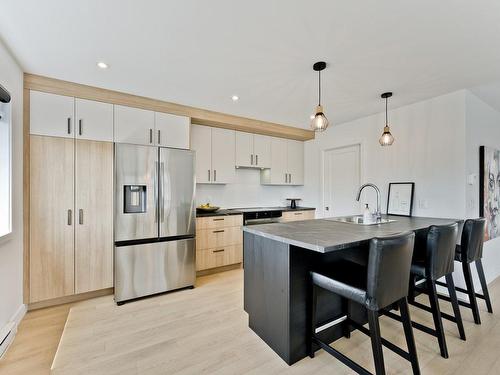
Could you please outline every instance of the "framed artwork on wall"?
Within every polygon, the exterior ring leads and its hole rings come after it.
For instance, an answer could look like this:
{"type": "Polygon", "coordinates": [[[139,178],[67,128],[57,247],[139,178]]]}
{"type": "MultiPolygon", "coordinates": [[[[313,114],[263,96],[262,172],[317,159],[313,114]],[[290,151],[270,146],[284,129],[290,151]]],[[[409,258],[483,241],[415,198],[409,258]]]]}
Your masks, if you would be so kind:
{"type": "Polygon", "coordinates": [[[480,182],[479,186],[480,200],[480,216],[486,218],[485,240],[489,240],[500,236],[500,218],[499,214],[500,190],[500,150],[484,146],[480,146],[480,182]]]}
{"type": "Polygon", "coordinates": [[[388,199],[387,204],[387,215],[408,216],[412,215],[413,202],[414,188],[415,182],[397,182],[395,183],[389,183],[388,199]]]}

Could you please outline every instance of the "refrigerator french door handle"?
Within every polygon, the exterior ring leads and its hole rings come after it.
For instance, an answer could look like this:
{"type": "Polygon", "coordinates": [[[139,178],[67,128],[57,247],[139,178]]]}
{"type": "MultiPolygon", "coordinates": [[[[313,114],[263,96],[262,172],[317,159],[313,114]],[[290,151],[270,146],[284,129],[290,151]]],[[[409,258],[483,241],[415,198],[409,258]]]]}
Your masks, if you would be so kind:
{"type": "Polygon", "coordinates": [[[160,222],[164,222],[165,214],[165,204],[164,189],[165,179],[164,164],[165,163],[161,162],[159,164],[160,168],[159,169],[160,173],[159,190],[159,202],[160,218],[160,222]]]}
{"type": "Polygon", "coordinates": [[[159,220],[158,219],[158,189],[159,183],[158,185],[159,180],[158,176],[159,172],[159,162],[155,160],[155,165],[154,182],[153,186],[154,186],[154,208],[155,210],[154,221],[156,224],[159,220]]]}

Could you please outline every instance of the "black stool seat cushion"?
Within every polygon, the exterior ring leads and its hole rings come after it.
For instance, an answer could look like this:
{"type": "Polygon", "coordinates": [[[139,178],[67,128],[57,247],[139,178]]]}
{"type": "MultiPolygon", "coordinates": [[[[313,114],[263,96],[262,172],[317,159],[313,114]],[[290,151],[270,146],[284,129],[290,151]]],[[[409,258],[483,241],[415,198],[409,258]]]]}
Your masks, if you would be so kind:
{"type": "Polygon", "coordinates": [[[311,272],[312,280],[315,285],[358,303],[364,305],[366,300],[366,279],[367,272],[366,267],[347,261],[339,261],[327,269],[316,272],[311,272]]]}

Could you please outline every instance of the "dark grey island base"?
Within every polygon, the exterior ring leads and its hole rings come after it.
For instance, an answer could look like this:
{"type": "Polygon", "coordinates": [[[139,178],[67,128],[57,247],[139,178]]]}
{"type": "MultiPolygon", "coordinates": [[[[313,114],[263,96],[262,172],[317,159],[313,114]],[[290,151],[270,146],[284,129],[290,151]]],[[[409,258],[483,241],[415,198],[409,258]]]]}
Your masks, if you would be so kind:
{"type": "MultiPolygon", "coordinates": [[[[392,217],[396,222],[367,226],[337,222],[325,219],[281,223],[244,227],[244,308],[249,316],[249,327],[256,333],[286,362],[290,365],[306,356],[308,284],[309,270],[323,268],[334,262],[341,260],[350,260],[362,264],[367,263],[369,239],[376,237],[385,236],[411,230],[416,232],[421,239],[426,233],[429,226],[447,224],[458,221],[453,219],[392,217]]],[[[344,315],[348,307],[351,318],[362,324],[366,323],[365,310],[354,303],[345,306],[339,296],[319,290],[318,296],[317,317],[320,326],[337,317],[344,315]]],[[[331,342],[343,336],[341,324],[321,331],[318,335],[324,342],[331,342]]]]}

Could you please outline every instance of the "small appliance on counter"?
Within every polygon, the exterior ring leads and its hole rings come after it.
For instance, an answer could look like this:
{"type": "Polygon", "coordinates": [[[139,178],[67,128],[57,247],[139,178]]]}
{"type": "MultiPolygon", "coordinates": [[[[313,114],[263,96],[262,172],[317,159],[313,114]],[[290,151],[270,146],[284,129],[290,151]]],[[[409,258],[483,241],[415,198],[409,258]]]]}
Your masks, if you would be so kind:
{"type": "Polygon", "coordinates": [[[292,209],[296,209],[297,207],[297,201],[299,201],[302,199],[298,198],[288,198],[285,200],[290,201],[290,208],[292,209]]]}

